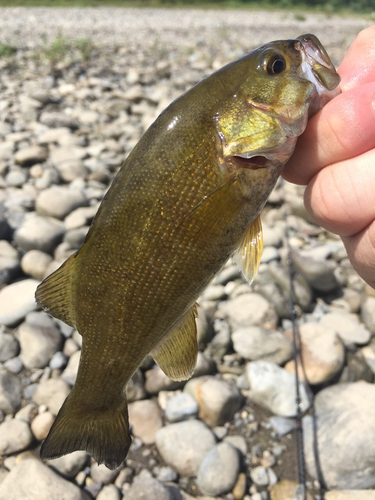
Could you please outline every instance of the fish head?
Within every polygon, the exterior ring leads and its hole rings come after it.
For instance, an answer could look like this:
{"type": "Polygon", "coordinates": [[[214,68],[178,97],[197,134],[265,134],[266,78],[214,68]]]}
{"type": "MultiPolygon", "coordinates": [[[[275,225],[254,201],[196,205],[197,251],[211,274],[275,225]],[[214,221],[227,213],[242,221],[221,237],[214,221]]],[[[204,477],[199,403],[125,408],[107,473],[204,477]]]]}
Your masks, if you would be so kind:
{"type": "Polygon", "coordinates": [[[339,92],[338,87],[340,79],[328,55],[319,40],[314,35],[308,34],[292,40],[276,41],[267,44],[249,53],[238,61],[242,65],[247,63],[247,71],[234,93],[226,100],[217,112],[214,119],[220,142],[221,167],[231,174],[240,169],[254,170],[268,168],[276,168],[279,174],[282,168],[293,152],[297,138],[305,129],[309,117],[320,109],[339,92]]]}

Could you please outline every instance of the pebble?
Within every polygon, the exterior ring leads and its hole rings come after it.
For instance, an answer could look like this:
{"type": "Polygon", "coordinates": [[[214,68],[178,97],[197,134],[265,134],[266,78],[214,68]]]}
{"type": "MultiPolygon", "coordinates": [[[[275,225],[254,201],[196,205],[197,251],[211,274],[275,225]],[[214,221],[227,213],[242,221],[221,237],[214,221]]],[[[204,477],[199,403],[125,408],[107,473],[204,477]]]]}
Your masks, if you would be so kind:
{"type": "Polygon", "coordinates": [[[13,413],[19,410],[21,406],[22,398],[22,387],[21,382],[18,377],[13,374],[8,372],[7,370],[1,369],[0,372],[0,409],[6,413],[13,413]]]}
{"type": "Polygon", "coordinates": [[[164,466],[159,468],[157,472],[156,477],[160,482],[174,482],[178,480],[178,475],[175,470],[170,467],[166,466],[164,466]]]}
{"type": "Polygon", "coordinates": [[[25,317],[27,313],[36,309],[36,305],[34,296],[36,287],[40,283],[33,279],[26,279],[6,286],[0,290],[0,324],[7,326],[14,326],[20,322],[25,317]]]}
{"type": "Polygon", "coordinates": [[[224,436],[224,441],[232,446],[244,457],[246,456],[247,452],[247,445],[246,440],[243,436],[239,435],[230,435],[225,437],[224,436]]]}
{"type": "Polygon", "coordinates": [[[93,481],[99,483],[108,484],[112,482],[117,476],[121,470],[122,466],[119,467],[113,470],[108,469],[104,464],[100,464],[94,463],[90,469],[90,475],[93,481]]]}
{"type": "MultiPolygon", "coordinates": [[[[268,409],[276,415],[287,417],[296,417],[296,398],[295,379],[293,375],[284,369],[275,364],[264,361],[254,361],[247,364],[246,371],[250,387],[248,395],[251,400],[268,409]]],[[[301,408],[302,412],[306,411],[310,406],[311,402],[310,396],[304,383],[300,381],[299,387],[301,399],[301,408]]]]}
{"type": "Polygon", "coordinates": [[[363,303],[361,309],[361,317],[367,329],[373,334],[375,334],[375,297],[367,297],[365,301],[363,303]]]}
{"type": "Polygon", "coordinates": [[[4,363],[4,367],[9,371],[14,374],[18,374],[22,371],[24,367],[22,362],[20,358],[19,357],[15,357],[13,358],[8,360],[4,363]]]}
{"type": "Polygon", "coordinates": [[[273,305],[268,302],[265,298],[258,294],[254,293],[247,293],[228,301],[220,303],[218,311],[228,317],[231,328],[234,330],[244,327],[256,325],[263,325],[264,323],[275,324],[277,323],[277,314],[273,305]]]}
{"type": "MultiPolygon", "coordinates": [[[[299,326],[300,333],[303,364],[303,369],[301,364],[300,357],[298,359],[298,368],[300,379],[306,377],[309,384],[318,384],[327,382],[337,375],[343,367],[345,359],[345,349],[342,341],[333,328],[323,325],[321,321],[320,323],[306,323],[299,326]]],[[[285,369],[291,373],[295,373],[295,368],[294,361],[291,361],[285,365],[285,369]]]]}
{"type": "Polygon", "coordinates": [[[115,485],[111,484],[107,485],[105,485],[100,491],[96,497],[96,500],[121,500],[121,494],[119,490],[115,485]]]}
{"type": "Polygon", "coordinates": [[[279,437],[281,437],[293,431],[296,427],[296,420],[291,418],[287,418],[278,416],[272,416],[269,420],[273,428],[277,433],[279,437]]]}
{"type": "Polygon", "coordinates": [[[48,153],[46,149],[40,146],[31,146],[20,149],[14,156],[15,162],[25,167],[29,167],[35,164],[44,162],[48,157],[48,153]]]}
{"type": "Polygon", "coordinates": [[[190,394],[184,392],[172,397],[167,400],[165,410],[165,417],[170,423],[183,421],[191,418],[195,418],[198,413],[198,405],[196,401],[190,394]]]}
{"type": "MultiPolygon", "coordinates": [[[[375,452],[373,444],[375,437],[375,429],[373,417],[373,410],[375,406],[375,385],[363,381],[354,383],[340,384],[325,388],[317,394],[314,404],[316,419],[320,467],[328,489],[366,489],[375,487],[375,452]]],[[[307,415],[303,420],[304,438],[304,447],[308,472],[313,478],[317,478],[315,467],[314,451],[312,446],[314,433],[312,417],[307,415]]]]}
{"type": "Polygon", "coordinates": [[[14,335],[0,331],[0,362],[4,362],[18,355],[20,348],[19,343],[17,339],[14,335]]]}
{"type": "Polygon", "coordinates": [[[80,191],[58,186],[53,186],[42,191],[39,195],[36,201],[36,210],[38,214],[51,217],[62,220],[73,210],[79,207],[87,205],[87,199],[80,191]]]}
{"type": "Polygon", "coordinates": [[[36,388],[34,393],[32,395],[32,400],[38,405],[46,405],[49,410],[56,416],[65,399],[68,395],[70,391],[68,384],[62,379],[49,379],[39,383],[36,388]]]}
{"type": "Polygon", "coordinates": [[[53,414],[49,411],[45,411],[35,417],[31,424],[31,429],[33,433],[37,440],[41,441],[46,438],[53,423],[55,418],[53,414]]]}
{"type": "Polygon", "coordinates": [[[254,484],[260,487],[264,487],[268,486],[269,482],[269,479],[266,467],[262,466],[258,466],[250,470],[250,477],[254,484]]]}
{"type": "Polygon", "coordinates": [[[250,360],[256,360],[260,359],[281,365],[290,360],[293,354],[293,346],[291,341],[282,333],[278,331],[255,326],[235,330],[232,334],[233,348],[238,353],[244,358],[250,360]]]}
{"type": "Polygon", "coordinates": [[[213,447],[207,454],[200,466],[197,477],[197,484],[202,493],[207,495],[218,496],[223,495],[231,491],[236,483],[240,469],[240,462],[238,452],[229,443],[223,442],[213,447]]]}
{"type": "Polygon", "coordinates": [[[246,474],[242,472],[238,476],[237,480],[233,488],[232,493],[235,500],[241,500],[243,499],[246,492],[247,482],[246,474]]]}
{"type": "Polygon", "coordinates": [[[24,273],[38,280],[42,280],[46,275],[47,269],[53,259],[50,255],[46,253],[39,250],[33,249],[35,250],[30,250],[23,255],[21,262],[21,266],[24,273]]]}
{"type": "Polygon", "coordinates": [[[41,251],[50,255],[56,247],[62,240],[64,232],[64,228],[60,221],[55,219],[37,215],[34,211],[26,215],[21,225],[15,232],[15,241],[20,248],[26,252],[33,249],[41,251]]]}
{"type": "Polygon", "coordinates": [[[215,444],[215,439],[214,435],[211,431],[204,423],[197,420],[188,420],[188,421],[171,424],[159,430],[156,435],[156,445],[159,452],[165,462],[176,470],[180,474],[184,476],[196,476],[200,466],[205,456],[208,452],[215,444]]]}
{"type": "Polygon", "coordinates": [[[157,500],[175,500],[172,492],[164,485],[156,479],[152,477],[151,473],[147,470],[142,470],[140,474],[135,478],[131,486],[126,494],[126,500],[144,500],[148,499],[157,500]]]}
{"type": "Polygon", "coordinates": [[[186,384],[184,391],[192,396],[197,401],[199,409],[199,418],[203,420],[212,427],[222,425],[231,419],[241,406],[242,402],[242,397],[237,387],[230,385],[224,381],[211,376],[207,376],[192,379],[186,384]]]}
{"type": "Polygon", "coordinates": [[[62,475],[68,478],[74,478],[85,466],[88,460],[88,455],[84,450],[79,450],[52,460],[48,460],[48,465],[62,475]]]}
{"type": "Polygon", "coordinates": [[[32,459],[23,461],[12,469],[1,484],[0,491],[0,500],[18,500],[21,498],[25,500],[57,500],[62,497],[65,500],[89,500],[89,497],[78,487],[72,483],[62,478],[54,472],[48,467],[37,460],[32,459]]]}
{"type": "MultiPolygon", "coordinates": [[[[46,317],[47,320],[45,325],[40,325],[36,323],[32,323],[27,321],[21,324],[18,330],[18,336],[21,348],[20,357],[25,367],[30,369],[33,368],[43,368],[47,366],[53,356],[59,349],[61,345],[61,334],[54,324],[51,318],[46,317]]],[[[36,313],[41,315],[43,313],[36,313]]],[[[42,317],[45,318],[44,314],[42,317]]]]}
{"type": "Polygon", "coordinates": [[[31,432],[30,427],[27,423],[19,419],[15,419],[11,420],[5,421],[0,424],[0,455],[9,455],[23,450],[30,446],[33,441],[33,436],[31,432]]]}
{"type": "Polygon", "coordinates": [[[153,444],[155,441],[155,436],[157,431],[162,428],[163,424],[162,419],[162,413],[158,404],[153,400],[146,399],[146,400],[137,401],[130,403],[128,408],[129,416],[129,421],[132,427],[132,431],[133,435],[139,437],[144,444],[153,444]]]}
{"type": "Polygon", "coordinates": [[[59,112],[50,112],[44,111],[40,117],[40,122],[45,125],[51,128],[61,128],[61,127],[70,129],[74,130],[78,128],[78,124],[76,120],[63,113],[59,112]]]}
{"type": "Polygon", "coordinates": [[[369,342],[371,335],[370,331],[364,328],[356,321],[344,314],[333,313],[323,314],[320,323],[324,327],[328,327],[335,330],[345,344],[346,345],[354,344],[359,345],[364,345],[369,342]]]}
{"type": "Polygon", "coordinates": [[[339,284],[332,268],[324,259],[316,259],[302,254],[294,248],[291,253],[292,261],[295,269],[306,279],[313,289],[319,292],[326,293],[332,292],[339,288],[339,284]]]}
{"type": "Polygon", "coordinates": [[[69,359],[66,367],[62,373],[61,378],[71,386],[73,386],[76,380],[78,369],[81,353],[80,349],[72,353],[69,359]]]}
{"type": "Polygon", "coordinates": [[[172,380],[161,370],[159,366],[155,366],[150,370],[145,371],[145,387],[146,391],[152,395],[156,394],[162,390],[174,390],[183,387],[184,383],[182,382],[172,380]]]}

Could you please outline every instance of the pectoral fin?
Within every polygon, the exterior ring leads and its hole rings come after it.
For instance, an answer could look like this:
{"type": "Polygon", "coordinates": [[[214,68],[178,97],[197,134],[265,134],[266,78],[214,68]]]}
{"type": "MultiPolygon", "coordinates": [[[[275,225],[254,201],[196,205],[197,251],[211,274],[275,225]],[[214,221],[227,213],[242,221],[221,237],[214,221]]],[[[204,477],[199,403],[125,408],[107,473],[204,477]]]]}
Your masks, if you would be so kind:
{"type": "Polygon", "coordinates": [[[245,277],[249,282],[251,284],[256,275],[258,270],[263,249],[263,240],[261,220],[259,214],[258,216],[247,230],[242,239],[240,245],[235,254],[234,259],[243,273],[245,277]]]}
{"type": "Polygon", "coordinates": [[[181,381],[190,378],[193,373],[196,363],[198,350],[197,343],[197,336],[195,319],[197,316],[197,303],[185,314],[183,319],[173,331],[154,348],[151,354],[154,359],[167,376],[173,380],[181,381]]]}

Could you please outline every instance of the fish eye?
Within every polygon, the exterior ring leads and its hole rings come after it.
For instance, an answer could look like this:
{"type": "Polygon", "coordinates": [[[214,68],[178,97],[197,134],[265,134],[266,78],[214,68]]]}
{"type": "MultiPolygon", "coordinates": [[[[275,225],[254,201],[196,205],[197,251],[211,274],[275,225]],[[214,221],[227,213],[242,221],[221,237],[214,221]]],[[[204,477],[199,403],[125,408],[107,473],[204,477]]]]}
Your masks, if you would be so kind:
{"type": "Polygon", "coordinates": [[[266,72],[270,75],[274,75],[282,73],[285,70],[286,66],[286,62],[283,56],[279,54],[274,54],[265,61],[264,68],[266,72]]]}

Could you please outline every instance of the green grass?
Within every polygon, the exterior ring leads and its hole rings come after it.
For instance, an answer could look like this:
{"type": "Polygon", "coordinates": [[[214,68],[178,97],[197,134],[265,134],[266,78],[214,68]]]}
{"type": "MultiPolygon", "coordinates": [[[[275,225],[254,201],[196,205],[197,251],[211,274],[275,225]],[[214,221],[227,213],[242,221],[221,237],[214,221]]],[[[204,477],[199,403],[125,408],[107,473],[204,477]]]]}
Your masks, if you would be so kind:
{"type": "Polygon", "coordinates": [[[69,60],[70,62],[81,61],[85,62],[89,60],[94,49],[95,48],[93,42],[90,38],[72,39],[63,35],[62,31],[60,31],[57,37],[48,44],[46,37],[42,37],[43,45],[39,52],[35,54],[36,58],[46,61],[53,66],[64,60],[69,60]]]}
{"type": "Polygon", "coordinates": [[[15,53],[17,49],[14,47],[8,44],[0,44],[0,58],[9,57],[10,57],[15,53]]]}

